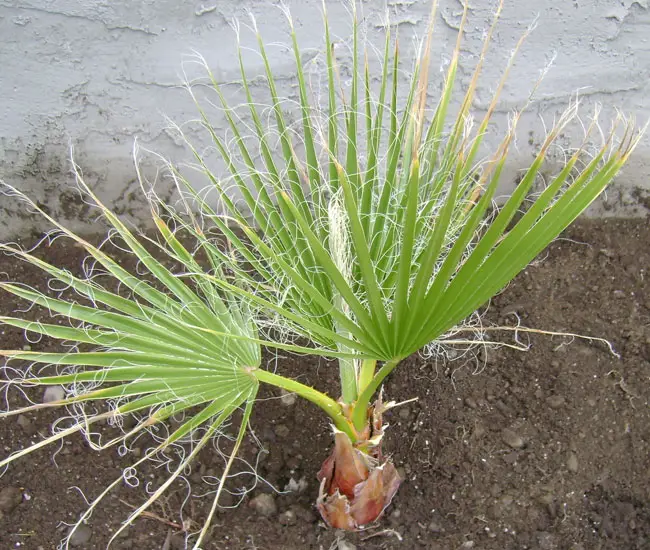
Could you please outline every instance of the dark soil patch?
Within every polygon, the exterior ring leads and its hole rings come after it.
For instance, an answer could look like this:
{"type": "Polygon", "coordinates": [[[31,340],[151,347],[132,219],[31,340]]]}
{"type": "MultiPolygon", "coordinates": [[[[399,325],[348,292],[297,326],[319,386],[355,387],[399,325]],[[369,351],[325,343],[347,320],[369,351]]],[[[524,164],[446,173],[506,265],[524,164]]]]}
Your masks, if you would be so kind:
{"type": "MultiPolygon", "coordinates": [[[[282,489],[293,479],[307,481],[305,492],[275,495],[276,513],[264,518],[246,504],[253,496],[271,490],[265,482],[247,474],[229,480],[230,491],[255,487],[238,508],[219,511],[205,549],[345,549],[344,540],[360,549],[543,549],[650,549],[650,283],[650,228],[647,220],[583,222],[572,229],[494,301],[487,315],[489,321],[513,325],[516,313],[525,326],[609,338],[622,359],[615,358],[602,343],[555,336],[519,335],[532,346],[527,353],[501,348],[449,361],[412,358],[388,380],[385,396],[396,401],[419,398],[387,415],[390,423],[386,447],[406,479],[379,527],[358,534],[338,533],[323,527],[313,507],[317,492],[316,472],[328,453],[331,440],[327,423],[321,412],[301,401],[289,406],[274,398],[257,405],[252,424],[264,451],[249,436],[242,454],[266,481],[282,489]]],[[[5,509],[0,520],[0,548],[55,549],[70,523],[86,508],[83,495],[92,500],[130,464],[133,456],[122,457],[116,448],[96,453],[80,438],[73,438],[57,448],[46,448],[10,466],[0,481],[0,503],[5,509]],[[19,489],[23,498],[16,501],[10,488],[19,489]]],[[[216,449],[203,450],[191,473],[151,510],[155,517],[138,519],[114,544],[115,549],[183,548],[182,526],[199,527],[211,504],[209,480],[224,464],[216,449]]],[[[139,488],[121,485],[94,514],[89,524],[91,538],[77,548],[105,548],[111,533],[129,513],[129,505],[141,504],[146,486],[165,478],[165,464],[153,464],[138,470],[139,488]]],[[[0,420],[0,443],[4,455],[44,436],[58,415],[50,411],[0,420]]],[[[331,365],[310,359],[279,357],[276,368],[321,388],[335,387],[337,375],[331,365]]],[[[78,270],[82,251],[61,241],[41,252],[54,263],[78,270]]],[[[0,269],[12,278],[44,289],[40,274],[13,259],[2,257],[0,269]]],[[[3,328],[1,349],[23,348],[27,343],[21,331],[3,328]]],[[[20,304],[3,294],[0,314],[12,313],[20,304]]],[[[52,340],[29,345],[34,349],[55,349],[52,340]]],[[[277,397],[267,390],[261,398],[277,397]]]]}

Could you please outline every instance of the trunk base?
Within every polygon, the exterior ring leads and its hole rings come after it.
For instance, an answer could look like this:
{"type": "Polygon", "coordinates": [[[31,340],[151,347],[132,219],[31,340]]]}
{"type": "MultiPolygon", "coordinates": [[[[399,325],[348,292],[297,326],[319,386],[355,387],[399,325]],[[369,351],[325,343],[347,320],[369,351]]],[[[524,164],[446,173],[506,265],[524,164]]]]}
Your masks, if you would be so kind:
{"type": "Polygon", "coordinates": [[[335,446],[333,452],[324,462],[318,475],[320,488],[317,506],[322,517],[329,526],[339,529],[350,530],[361,529],[379,519],[392,500],[402,481],[395,467],[390,459],[383,459],[381,451],[381,437],[384,433],[381,417],[382,408],[381,399],[372,406],[372,426],[367,431],[369,436],[353,444],[348,435],[342,432],[335,432],[335,446]]]}

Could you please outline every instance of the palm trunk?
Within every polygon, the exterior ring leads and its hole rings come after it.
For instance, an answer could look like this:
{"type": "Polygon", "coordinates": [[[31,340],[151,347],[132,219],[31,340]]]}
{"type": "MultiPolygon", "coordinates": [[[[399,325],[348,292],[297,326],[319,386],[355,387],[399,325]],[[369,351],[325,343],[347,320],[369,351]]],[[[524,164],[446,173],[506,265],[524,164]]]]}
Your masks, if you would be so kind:
{"type": "Polygon", "coordinates": [[[382,415],[384,408],[380,397],[368,410],[368,422],[366,427],[354,442],[346,433],[335,430],[335,445],[332,453],[324,462],[318,475],[320,488],[317,506],[323,518],[330,527],[348,530],[361,529],[379,519],[391,502],[402,480],[391,460],[384,457],[381,450],[383,431],[382,415]]]}

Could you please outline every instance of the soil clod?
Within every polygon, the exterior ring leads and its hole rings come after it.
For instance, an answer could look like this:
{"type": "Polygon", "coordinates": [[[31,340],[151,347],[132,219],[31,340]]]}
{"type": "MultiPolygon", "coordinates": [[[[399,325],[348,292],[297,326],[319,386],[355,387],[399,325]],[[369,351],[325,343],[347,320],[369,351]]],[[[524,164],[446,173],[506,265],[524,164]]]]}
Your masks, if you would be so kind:
{"type": "Polygon", "coordinates": [[[65,395],[65,389],[61,386],[50,386],[45,389],[43,396],[43,403],[48,403],[64,399],[65,395]]]}
{"type": "Polygon", "coordinates": [[[92,536],[92,531],[89,526],[82,524],[74,531],[70,537],[69,542],[71,546],[76,547],[83,547],[91,540],[92,536]]]}
{"type": "Polygon", "coordinates": [[[7,514],[11,513],[17,506],[21,504],[23,497],[22,491],[16,487],[4,487],[0,492],[0,513],[7,514]]]}
{"type": "Polygon", "coordinates": [[[521,449],[525,446],[525,442],[523,438],[511,429],[506,428],[502,430],[501,436],[503,441],[509,446],[514,449],[521,449]]]}
{"type": "Polygon", "coordinates": [[[271,517],[277,513],[277,505],[274,496],[267,493],[263,493],[253,498],[249,503],[249,506],[255,510],[258,514],[264,517],[271,517]]]}

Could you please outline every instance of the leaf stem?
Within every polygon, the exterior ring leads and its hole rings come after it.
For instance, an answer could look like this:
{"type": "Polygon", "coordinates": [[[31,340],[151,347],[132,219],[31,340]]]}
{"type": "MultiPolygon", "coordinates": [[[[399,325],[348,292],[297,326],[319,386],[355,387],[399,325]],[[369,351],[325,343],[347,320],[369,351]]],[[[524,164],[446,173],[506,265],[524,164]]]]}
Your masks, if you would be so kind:
{"type": "Polygon", "coordinates": [[[350,423],[344,415],[340,404],[325,394],[306,385],[296,381],[270,372],[262,369],[253,369],[249,373],[260,381],[283,389],[289,392],[295,393],[313,403],[326,412],[333,422],[337,429],[346,433],[353,441],[356,440],[356,435],[350,423]]]}
{"type": "Polygon", "coordinates": [[[373,359],[363,359],[362,362],[358,382],[358,392],[363,392],[365,389],[371,382],[375,374],[375,371],[377,360],[373,359]]]}
{"type": "Polygon", "coordinates": [[[367,422],[368,408],[370,400],[380,386],[383,381],[397,365],[401,362],[402,358],[395,358],[385,363],[371,380],[369,384],[364,388],[356,402],[352,416],[352,422],[355,429],[360,432],[363,430],[367,422]]]}
{"type": "Polygon", "coordinates": [[[358,396],[357,379],[355,368],[354,359],[348,358],[339,358],[339,370],[341,385],[341,389],[342,395],[341,400],[346,404],[351,404],[355,402],[358,396]]]}

